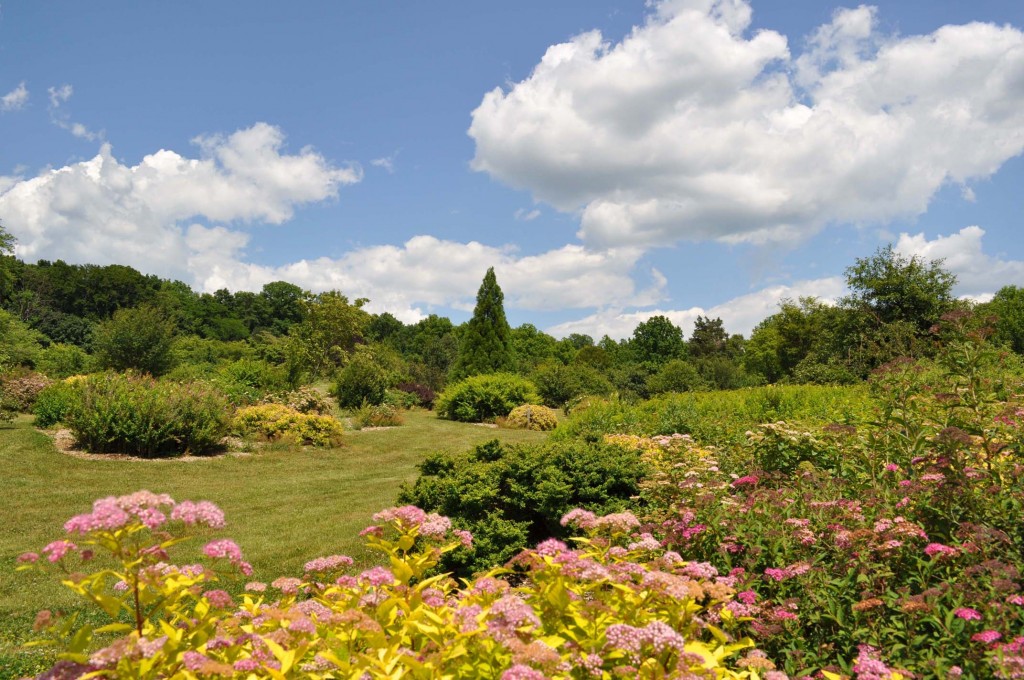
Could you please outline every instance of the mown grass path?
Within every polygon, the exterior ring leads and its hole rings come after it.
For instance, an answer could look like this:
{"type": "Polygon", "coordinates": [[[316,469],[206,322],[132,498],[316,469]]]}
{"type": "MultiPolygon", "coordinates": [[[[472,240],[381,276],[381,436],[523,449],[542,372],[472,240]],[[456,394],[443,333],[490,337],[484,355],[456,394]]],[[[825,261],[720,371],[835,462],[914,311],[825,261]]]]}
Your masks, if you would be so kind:
{"type": "MultiPolygon", "coordinates": [[[[145,489],[169,494],[177,500],[212,500],[226,512],[228,527],[216,535],[234,538],[255,568],[254,578],[269,580],[282,575],[300,576],[304,562],[317,556],[344,553],[365,564],[374,558],[362,551],[358,532],[371,522],[372,513],[394,504],[401,483],[415,481],[417,465],[430,451],[461,450],[494,438],[509,442],[537,442],[546,439],[545,433],[490,428],[441,420],[428,411],[411,411],[400,428],[347,432],[345,446],[335,449],[269,447],[247,456],[221,456],[201,459],[148,461],[85,459],[57,451],[48,435],[33,429],[30,416],[0,427],[0,636],[0,678],[17,676],[4,674],[5,660],[13,660],[14,647],[28,636],[35,613],[41,608],[75,607],[76,603],[56,580],[14,571],[16,556],[63,537],[62,524],[72,515],[89,511],[93,499],[145,489]]],[[[196,558],[202,542],[195,541],[178,552],[180,561],[196,558]]]]}

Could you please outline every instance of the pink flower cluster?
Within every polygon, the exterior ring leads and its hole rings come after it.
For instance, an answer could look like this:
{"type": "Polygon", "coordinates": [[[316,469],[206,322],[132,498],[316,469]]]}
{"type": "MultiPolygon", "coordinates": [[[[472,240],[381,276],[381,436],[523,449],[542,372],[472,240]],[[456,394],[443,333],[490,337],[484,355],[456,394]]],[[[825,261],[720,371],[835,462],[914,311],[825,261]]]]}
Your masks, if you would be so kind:
{"type": "Polygon", "coordinates": [[[808,563],[801,562],[782,568],[769,568],[765,569],[765,575],[774,580],[780,582],[796,576],[802,575],[810,571],[811,567],[808,563]]]}
{"type": "Polygon", "coordinates": [[[660,621],[654,621],[641,628],[623,624],[617,624],[609,626],[606,631],[606,639],[610,647],[638,655],[644,646],[650,646],[658,653],[670,650],[676,650],[680,655],[684,653],[685,639],[672,627],[660,621]]]}
{"type": "Polygon", "coordinates": [[[632,512],[627,511],[599,517],[592,512],[577,507],[562,517],[561,522],[562,526],[573,525],[581,529],[588,530],[608,529],[613,532],[626,532],[640,526],[640,522],[632,512]]]}
{"type": "Polygon", "coordinates": [[[352,558],[345,555],[330,555],[332,556],[320,557],[310,561],[305,564],[304,569],[307,572],[325,572],[337,570],[353,564],[352,558]]]}
{"type": "Polygon", "coordinates": [[[252,574],[252,568],[250,564],[244,561],[241,550],[235,542],[229,539],[220,539],[208,543],[203,549],[203,553],[207,556],[214,559],[226,559],[230,564],[238,569],[244,575],[248,576],[252,574]]]}
{"type": "MultiPolygon", "coordinates": [[[[457,537],[462,545],[468,547],[472,545],[472,536],[470,532],[464,530],[452,529],[450,518],[434,513],[427,513],[418,507],[410,506],[388,508],[373,515],[373,519],[380,522],[388,522],[396,524],[400,530],[407,530],[416,529],[421,536],[440,539],[445,537],[450,531],[457,537]]],[[[381,535],[382,529],[378,526],[370,526],[363,530],[360,535],[381,535]]]]}
{"type": "Polygon", "coordinates": [[[64,528],[68,533],[84,535],[96,531],[116,531],[136,521],[151,530],[162,527],[168,520],[166,511],[170,510],[170,519],[181,521],[188,525],[203,525],[212,528],[221,528],[225,525],[223,512],[215,505],[207,501],[196,503],[184,501],[178,505],[168,494],[157,494],[144,490],[123,496],[102,498],[94,502],[92,512],[74,516],[65,523],[64,528]]]}

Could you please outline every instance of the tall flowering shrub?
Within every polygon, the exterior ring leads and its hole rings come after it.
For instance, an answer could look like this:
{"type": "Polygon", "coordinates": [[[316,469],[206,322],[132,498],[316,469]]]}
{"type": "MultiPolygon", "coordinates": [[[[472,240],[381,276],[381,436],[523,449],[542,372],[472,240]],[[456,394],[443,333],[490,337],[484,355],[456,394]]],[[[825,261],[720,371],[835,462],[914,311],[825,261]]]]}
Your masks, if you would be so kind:
{"type": "Polygon", "coordinates": [[[91,513],[74,517],[64,526],[69,536],[21,558],[23,569],[58,570],[68,588],[97,604],[112,621],[96,629],[42,612],[36,623],[60,645],[60,662],[42,677],[159,678],[344,678],[445,677],[521,679],[562,678],[662,677],[785,679],[742,633],[746,623],[738,574],[721,575],[707,563],[689,563],[637,531],[639,522],[630,512],[601,517],[577,509],[563,519],[586,533],[575,550],[554,539],[520,554],[512,564],[460,584],[432,571],[443,553],[472,545],[469,533],[453,529],[448,518],[409,506],[388,509],[374,516],[378,523],[363,532],[369,547],[380,553],[385,563],[359,572],[343,554],[308,561],[303,575],[247,584],[242,594],[229,594],[220,581],[251,572],[237,545],[226,539],[211,540],[203,550],[211,565],[171,565],[168,552],[185,537],[223,526],[223,513],[210,503],[175,502],[164,494],[140,493],[97,501],[91,513]],[[118,566],[87,571],[90,564],[100,564],[100,552],[118,566]],[[102,644],[94,641],[100,632],[108,637],[102,644]]]}

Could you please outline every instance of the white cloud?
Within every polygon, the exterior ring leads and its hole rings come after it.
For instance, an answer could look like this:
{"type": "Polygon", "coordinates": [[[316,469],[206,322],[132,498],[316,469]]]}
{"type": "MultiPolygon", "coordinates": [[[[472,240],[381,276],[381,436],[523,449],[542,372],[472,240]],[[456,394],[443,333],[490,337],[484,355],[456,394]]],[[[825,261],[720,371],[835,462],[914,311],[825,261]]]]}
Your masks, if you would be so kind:
{"type": "Polygon", "coordinates": [[[514,218],[519,221],[531,221],[539,217],[541,213],[539,209],[528,210],[524,208],[520,208],[515,211],[514,218]]]}
{"type": "Polygon", "coordinates": [[[922,232],[915,235],[901,233],[895,247],[897,251],[907,256],[918,256],[926,260],[944,260],[943,267],[957,276],[958,282],[954,292],[966,298],[984,301],[1000,288],[1007,285],[1020,285],[1024,278],[1024,261],[1002,259],[983,253],[982,241],[985,231],[977,226],[969,226],[947,236],[939,236],[929,241],[922,232]]]}
{"type": "MultiPolygon", "coordinates": [[[[511,247],[499,248],[475,242],[461,243],[420,235],[399,246],[385,245],[356,249],[339,258],[321,258],[272,267],[249,264],[232,257],[215,257],[197,269],[197,284],[206,291],[224,287],[256,290],[269,281],[285,280],[311,290],[340,289],[352,298],[369,297],[371,312],[388,311],[404,321],[413,322],[426,315],[425,309],[442,306],[472,311],[476,291],[488,267],[494,266],[507,306],[523,309],[546,310],[599,307],[607,304],[634,305],[652,304],[663,298],[665,279],[654,269],[652,286],[639,290],[632,275],[642,252],[635,249],[615,249],[595,253],[575,244],[537,255],[519,256],[511,247]]],[[[199,234],[212,239],[223,252],[222,234],[199,234]]]]}
{"type": "Polygon", "coordinates": [[[70,99],[73,94],[73,87],[69,84],[64,84],[59,87],[52,87],[48,88],[50,118],[52,123],[70,132],[73,136],[90,141],[102,140],[104,136],[104,131],[94,132],[81,123],[72,121],[69,114],[65,112],[62,108],[70,99]]]}
{"type": "Polygon", "coordinates": [[[566,212],[581,211],[581,236],[589,245],[661,245],[684,239],[760,242],[800,239],[833,222],[878,223],[921,214],[941,186],[990,176],[1024,148],[1024,33],[1013,27],[980,23],[944,26],[930,35],[899,37],[880,33],[871,7],[837,11],[832,21],[811,34],[806,51],[794,57],[783,35],[766,29],[749,35],[751,8],[745,0],[664,0],[656,3],[646,22],[614,45],[595,30],[550,47],[526,80],[487,93],[473,115],[469,133],[477,145],[473,166],[566,212]]]}
{"type": "Polygon", "coordinates": [[[546,331],[558,337],[564,337],[572,333],[583,333],[598,339],[606,334],[615,339],[629,338],[638,324],[654,316],[665,316],[682,329],[686,338],[692,334],[695,320],[699,316],[722,319],[724,328],[731,334],[741,333],[748,337],[755,326],[767,317],[778,311],[778,303],[784,299],[796,299],[812,296],[829,303],[835,302],[845,291],[845,281],[840,277],[831,277],[768,287],[730,300],[710,308],[694,307],[687,309],[658,309],[629,311],[608,309],[580,319],[556,325],[546,331]]]}
{"type": "MultiPolygon", "coordinates": [[[[359,167],[335,167],[308,146],[296,154],[283,153],[284,135],[278,128],[262,123],[226,136],[202,136],[195,139],[202,153],[194,159],[164,149],[145,157],[133,167],[116,160],[106,143],[94,158],[28,178],[0,178],[0,214],[18,242],[16,253],[25,259],[60,258],[74,262],[129,264],[149,273],[183,278],[222,257],[233,258],[245,244],[247,234],[223,227],[181,226],[185,220],[203,219],[213,222],[265,221],[277,224],[291,218],[297,206],[336,197],[339,186],[360,181],[359,167]]],[[[71,87],[50,93],[59,101],[66,101],[71,87]]]]}
{"type": "Polygon", "coordinates": [[[25,106],[29,98],[29,93],[26,87],[26,84],[23,80],[15,89],[0,97],[0,111],[7,112],[19,110],[25,106]]]}

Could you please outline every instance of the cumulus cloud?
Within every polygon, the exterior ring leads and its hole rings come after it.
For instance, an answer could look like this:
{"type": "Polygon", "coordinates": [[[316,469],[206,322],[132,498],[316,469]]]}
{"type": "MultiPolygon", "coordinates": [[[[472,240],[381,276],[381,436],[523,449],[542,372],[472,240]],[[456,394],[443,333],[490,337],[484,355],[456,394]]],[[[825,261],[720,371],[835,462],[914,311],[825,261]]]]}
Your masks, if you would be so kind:
{"type": "Polygon", "coordinates": [[[23,80],[15,89],[0,97],[0,111],[7,112],[19,110],[25,106],[29,98],[29,93],[26,84],[23,80]]]}
{"type": "Polygon", "coordinates": [[[629,311],[607,309],[580,319],[560,324],[547,330],[557,337],[564,337],[572,333],[582,333],[597,338],[607,335],[618,340],[630,337],[638,324],[654,316],[665,316],[682,329],[686,338],[692,334],[695,320],[699,316],[722,319],[724,328],[731,334],[740,333],[748,336],[755,326],[767,317],[778,311],[778,305],[782,300],[813,296],[824,302],[833,303],[845,292],[845,282],[842,277],[829,277],[820,279],[802,281],[787,285],[770,286],[709,308],[696,306],[686,309],[656,309],[629,311]]]}
{"type": "MultiPolygon", "coordinates": [[[[310,147],[291,155],[283,151],[284,135],[277,127],[261,123],[229,135],[199,136],[194,141],[201,151],[198,159],[164,149],[145,157],[134,167],[115,159],[108,143],[92,159],[45,172],[31,178],[0,178],[0,214],[18,241],[16,254],[26,259],[61,258],[75,262],[130,264],[144,271],[179,278],[186,277],[198,263],[236,255],[245,244],[248,234],[222,226],[184,225],[189,219],[233,223],[257,220],[278,224],[292,217],[295,207],[335,197],[340,186],[360,181],[359,166],[335,167],[310,147]]],[[[72,95],[70,88],[52,90],[51,97],[63,102],[72,95]]]]}
{"type": "Polygon", "coordinates": [[[1007,285],[1019,285],[1024,279],[1024,261],[1003,259],[986,254],[983,250],[982,242],[985,231],[977,226],[968,226],[953,234],[928,240],[923,233],[913,235],[901,233],[894,249],[908,257],[916,255],[928,261],[942,259],[944,268],[956,275],[958,281],[955,291],[961,296],[976,300],[986,300],[1000,288],[1007,285]]]}
{"type": "MultiPolygon", "coordinates": [[[[575,244],[536,255],[520,256],[511,247],[494,247],[475,242],[461,243],[424,235],[413,237],[400,246],[384,245],[356,249],[339,258],[321,258],[272,267],[257,265],[230,258],[218,258],[202,268],[197,284],[208,291],[227,286],[255,290],[270,281],[285,280],[311,290],[340,289],[351,297],[368,297],[370,312],[387,311],[406,322],[418,321],[431,307],[444,306],[470,311],[473,307],[475,293],[488,267],[494,267],[508,306],[524,309],[545,310],[598,307],[606,304],[635,305],[653,304],[664,297],[665,278],[655,270],[651,270],[652,285],[639,290],[633,277],[641,252],[637,249],[613,249],[595,253],[575,244]]],[[[202,233],[220,247],[222,235],[202,233]]]]}
{"type": "Polygon", "coordinates": [[[549,48],[526,80],[487,93],[473,114],[469,133],[477,145],[472,167],[513,186],[530,190],[536,199],[581,216],[580,236],[590,245],[662,245],[685,239],[756,243],[800,239],[833,222],[878,223],[921,214],[942,185],[987,177],[1024,148],[1024,33],[1014,27],[980,23],[944,26],[929,35],[901,37],[880,33],[873,7],[838,10],[830,23],[815,30],[799,55],[792,54],[786,37],[769,29],[750,34],[751,6],[744,0],[661,0],[646,20],[619,43],[611,43],[595,30],[549,48]]]}

